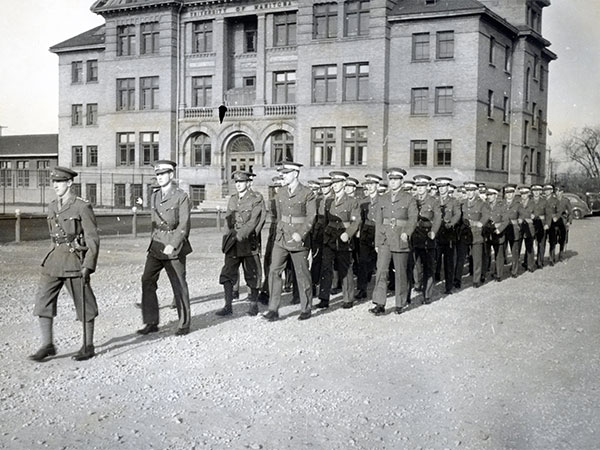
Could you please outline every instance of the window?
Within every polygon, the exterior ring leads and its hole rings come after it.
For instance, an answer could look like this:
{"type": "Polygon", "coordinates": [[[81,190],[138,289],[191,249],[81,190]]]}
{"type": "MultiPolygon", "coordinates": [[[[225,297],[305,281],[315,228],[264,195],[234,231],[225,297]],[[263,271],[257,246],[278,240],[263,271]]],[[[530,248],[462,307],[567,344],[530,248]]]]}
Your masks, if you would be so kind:
{"type": "Polygon", "coordinates": [[[74,61],[71,63],[71,67],[72,83],[74,84],[83,82],[83,62],[81,61],[74,61]]]}
{"type": "Polygon", "coordinates": [[[530,89],[530,72],[531,72],[530,68],[527,68],[526,72],[525,85],[525,101],[527,105],[529,101],[530,89]]]}
{"type": "Polygon", "coordinates": [[[86,107],[86,125],[97,125],[98,111],[98,106],[95,102],[91,104],[87,104],[86,107]]]}
{"type": "Polygon", "coordinates": [[[494,37],[490,37],[489,44],[489,54],[488,58],[489,60],[489,64],[493,66],[495,65],[495,50],[496,42],[494,37]]]}
{"type": "Polygon", "coordinates": [[[257,46],[257,31],[255,23],[249,23],[244,25],[244,36],[245,42],[244,49],[244,53],[255,53],[257,46]]]}
{"type": "Polygon", "coordinates": [[[50,186],[50,172],[49,170],[50,164],[49,160],[38,160],[37,163],[38,186],[50,186]]]}
{"type": "Polygon", "coordinates": [[[126,189],[126,185],[124,184],[119,183],[114,185],[114,203],[116,207],[125,207],[126,205],[126,199],[125,195],[126,189]]]}
{"type": "Polygon", "coordinates": [[[429,40],[430,38],[429,33],[416,33],[412,35],[412,61],[429,61],[429,40]]]}
{"type": "Polygon", "coordinates": [[[486,169],[490,169],[492,164],[492,159],[493,145],[491,142],[487,142],[486,153],[486,166],[485,164],[486,169]]]}
{"type": "Polygon", "coordinates": [[[367,143],[368,129],[367,127],[344,127],[342,132],[344,153],[343,158],[343,164],[347,166],[367,166],[367,153],[368,147],[367,143]]]}
{"type": "Polygon", "coordinates": [[[141,45],[140,54],[155,54],[159,52],[159,26],[158,22],[153,22],[149,23],[145,23],[141,24],[141,45]]]}
{"type": "Polygon", "coordinates": [[[523,145],[528,145],[529,124],[529,123],[530,122],[526,120],[524,121],[523,134],[523,145]]]}
{"type": "Polygon", "coordinates": [[[411,143],[411,166],[427,166],[427,140],[412,140],[411,143]]]}
{"type": "Polygon", "coordinates": [[[533,78],[534,80],[538,79],[539,67],[539,57],[536,55],[534,55],[533,74],[533,78]]]}
{"type": "Polygon", "coordinates": [[[272,165],[275,165],[283,161],[293,161],[293,136],[289,133],[285,131],[277,131],[271,135],[271,145],[272,165]]]}
{"type": "Polygon", "coordinates": [[[117,110],[131,110],[135,109],[135,78],[127,78],[125,79],[117,79],[117,110]]]}
{"type": "Polygon", "coordinates": [[[143,201],[143,184],[139,183],[134,183],[130,184],[130,201],[129,206],[132,207],[137,205],[137,201],[138,199],[142,199],[143,201]]]}
{"type": "Polygon", "coordinates": [[[190,185],[190,197],[192,204],[192,208],[197,207],[206,199],[205,185],[190,185]]]}
{"type": "Polygon", "coordinates": [[[144,77],[140,78],[140,109],[158,109],[159,76],[155,76],[153,77],[144,77]]]}
{"type": "Polygon", "coordinates": [[[96,60],[89,60],[86,62],[87,68],[87,82],[97,82],[98,80],[98,61],[96,60]]]}
{"type": "Polygon", "coordinates": [[[545,85],[545,68],[542,66],[540,69],[540,80],[539,87],[540,91],[544,91],[545,85]]]}
{"type": "Polygon", "coordinates": [[[86,198],[93,206],[97,205],[97,185],[94,183],[89,183],[87,184],[86,185],[86,198]]]}
{"type": "Polygon", "coordinates": [[[509,112],[510,114],[509,107],[509,98],[508,96],[504,96],[503,101],[503,122],[508,123],[509,121],[509,112]]]}
{"type": "Polygon", "coordinates": [[[337,78],[337,66],[333,65],[329,66],[313,66],[313,103],[332,102],[336,102],[337,78]]]}
{"type": "Polygon", "coordinates": [[[256,78],[255,76],[252,76],[248,77],[243,77],[243,86],[246,88],[254,88],[256,84],[256,78]]]}
{"type": "Polygon", "coordinates": [[[134,25],[125,25],[117,27],[117,56],[130,56],[134,55],[135,46],[136,38],[136,31],[134,25]]]}
{"type": "Polygon", "coordinates": [[[8,187],[12,186],[12,169],[11,171],[12,163],[9,161],[0,161],[0,184],[4,187],[8,187]]]}
{"type": "Polygon", "coordinates": [[[72,166],[75,167],[79,167],[83,166],[83,147],[81,146],[72,146],[72,166]]]}
{"type": "Polygon", "coordinates": [[[428,112],[428,88],[413,88],[411,91],[411,115],[426,115],[428,112]]]}
{"type": "Polygon", "coordinates": [[[141,160],[143,165],[149,165],[160,159],[159,158],[159,132],[142,132],[140,136],[141,146],[141,160]]]}
{"type": "Polygon", "coordinates": [[[494,93],[492,90],[488,90],[487,107],[487,117],[491,119],[493,118],[493,114],[494,104],[493,105],[494,99],[494,93]]]}
{"type": "Polygon", "coordinates": [[[16,161],[16,187],[29,187],[30,181],[29,161],[16,161]]]}
{"type": "Polygon", "coordinates": [[[344,100],[349,101],[355,101],[368,100],[369,96],[369,64],[367,63],[344,64],[344,100]]]}
{"type": "Polygon", "coordinates": [[[312,128],[312,157],[314,166],[330,166],[335,164],[335,151],[336,147],[335,136],[335,127],[330,127],[326,128],[312,128]]]}
{"type": "Polygon", "coordinates": [[[296,12],[286,12],[274,14],[274,41],[273,45],[277,47],[282,46],[289,46],[296,45],[296,35],[297,23],[296,12]]]}
{"type": "Polygon", "coordinates": [[[87,159],[87,166],[92,167],[97,167],[98,165],[98,147],[95,145],[91,145],[86,147],[87,159]]]}
{"type": "Polygon", "coordinates": [[[539,150],[536,154],[536,158],[535,173],[539,175],[541,172],[541,153],[539,150]]]}
{"type": "Polygon", "coordinates": [[[442,31],[437,33],[437,47],[436,49],[437,59],[452,59],[454,56],[454,31],[442,31]]]}
{"type": "Polygon", "coordinates": [[[359,36],[368,35],[369,31],[369,16],[370,4],[369,0],[351,0],[345,3],[345,26],[344,30],[345,36],[359,36]]]}
{"type": "Polygon", "coordinates": [[[83,105],[79,104],[72,105],[71,126],[78,126],[82,125],[82,121],[83,113],[82,106],[83,105]]]}
{"type": "Polygon", "coordinates": [[[212,52],[213,48],[213,25],[212,21],[205,21],[201,22],[195,22],[193,25],[193,53],[203,53],[212,52]]]}
{"type": "Polygon", "coordinates": [[[318,4],[313,6],[313,38],[316,39],[335,38],[337,35],[337,23],[338,3],[325,3],[323,4],[318,4]]]}
{"type": "Polygon", "coordinates": [[[504,144],[502,146],[502,153],[501,166],[501,170],[505,171],[507,167],[507,157],[508,155],[507,150],[507,146],[508,145],[504,144]]]}
{"type": "Polygon", "coordinates": [[[541,140],[544,135],[544,130],[543,117],[543,113],[541,109],[539,109],[538,113],[538,117],[537,121],[538,125],[538,139],[541,140]]]}
{"type": "Polygon", "coordinates": [[[135,161],[135,135],[132,131],[127,133],[117,133],[117,166],[125,166],[134,165],[135,161]]]}
{"type": "Polygon", "coordinates": [[[204,107],[212,105],[212,76],[201,76],[199,77],[192,77],[192,107],[204,107]]]}
{"type": "Polygon", "coordinates": [[[274,88],[273,103],[278,104],[291,104],[295,103],[296,75],[296,71],[291,71],[287,72],[274,72],[274,88]]]}
{"type": "Polygon", "coordinates": [[[79,183],[73,183],[71,186],[71,193],[76,197],[81,197],[81,184],[79,183]]]}
{"type": "Polygon", "coordinates": [[[504,70],[508,73],[510,73],[511,69],[511,55],[512,57],[511,47],[507,45],[505,48],[504,68],[504,70]]]}
{"type": "Polygon", "coordinates": [[[451,166],[451,140],[439,140],[435,142],[435,166],[451,166]]]}
{"type": "Polygon", "coordinates": [[[209,136],[202,133],[200,133],[193,136],[191,141],[192,151],[192,165],[197,166],[211,166],[211,144],[209,136]]]}
{"type": "Polygon", "coordinates": [[[535,129],[536,127],[536,113],[537,105],[534,101],[532,104],[532,124],[531,122],[532,129],[535,129]]]}
{"type": "Polygon", "coordinates": [[[436,87],[435,112],[437,114],[453,114],[453,86],[448,87],[436,87]]]}

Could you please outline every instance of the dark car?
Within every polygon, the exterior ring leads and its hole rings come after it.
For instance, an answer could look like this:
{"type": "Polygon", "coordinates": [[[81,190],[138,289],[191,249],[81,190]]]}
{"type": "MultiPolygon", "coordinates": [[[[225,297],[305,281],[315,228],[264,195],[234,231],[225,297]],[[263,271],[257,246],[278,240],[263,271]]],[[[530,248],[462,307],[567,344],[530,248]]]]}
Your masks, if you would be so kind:
{"type": "Polygon", "coordinates": [[[587,205],[591,211],[592,214],[599,212],[600,212],[600,193],[586,192],[585,196],[587,205]]]}
{"type": "Polygon", "coordinates": [[[571,193],[563,193],[564,197],[568,198],[571,203],[573,217],[576,219],[581,219],[588,215],[592,215],[592,212],[588,206],[578,195],[571,193]]]}

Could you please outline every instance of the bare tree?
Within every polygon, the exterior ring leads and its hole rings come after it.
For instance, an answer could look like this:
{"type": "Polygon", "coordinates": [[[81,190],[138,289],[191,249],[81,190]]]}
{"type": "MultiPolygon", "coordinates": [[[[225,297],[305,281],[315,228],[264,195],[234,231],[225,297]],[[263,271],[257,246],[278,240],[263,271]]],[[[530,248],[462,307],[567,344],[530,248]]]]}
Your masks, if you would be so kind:
{"type": "Polygon", "coordinates": [[[580,166],[587,177],[594,178],[600,178],[600,125],[593,127],[585,127],[581,130],[573,129],[570,133],[560,144],[568,158],[576,163],[580,166]]]}

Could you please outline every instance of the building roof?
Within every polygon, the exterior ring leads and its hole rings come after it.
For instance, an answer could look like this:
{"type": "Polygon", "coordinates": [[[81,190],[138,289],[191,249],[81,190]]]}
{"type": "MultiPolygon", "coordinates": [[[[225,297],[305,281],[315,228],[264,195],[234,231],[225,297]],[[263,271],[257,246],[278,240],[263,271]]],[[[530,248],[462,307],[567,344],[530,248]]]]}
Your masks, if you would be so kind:
{"type": "Polygon", "coordinates": [[[0,136],[0,157],[16,157],[37,156],[54,157],[58,158],[58,134],[40,134],[36,135],[26,135],[4,136],[0,136]]]}
{"type": "Polygon", "coordinates": [[[435,14],[452,12],[473,10],[474,11],[481,11],[485,8],[482,3],[476,0],[436,0],[432,4],[427,4],[425,0],[399,0],[395,7],[391,11],[390,16],[410,15],[431,14],[431,13],[435,14]]]}
{"type": "Polygon", "coordinates": [[[104,47],[105,37],[105,25],[103,24],[69,39],[50,47],[50,51],[57,53],[77,49],[83,47],[104,47]]]}
{"type": "Polygon", "coordinates": [[[100,14],[107,12],[135,9],[143,7],[170,6],[168,5],[180,5],[184,3],[184,0],[96,0],[90,9],[94,12],[100,14]]]}

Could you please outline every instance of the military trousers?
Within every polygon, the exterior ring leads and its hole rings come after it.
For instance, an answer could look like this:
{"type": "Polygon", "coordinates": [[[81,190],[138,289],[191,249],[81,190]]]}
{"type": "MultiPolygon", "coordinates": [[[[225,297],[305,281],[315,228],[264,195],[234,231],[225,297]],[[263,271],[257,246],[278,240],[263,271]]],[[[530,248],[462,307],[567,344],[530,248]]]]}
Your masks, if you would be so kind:
{"type": "Polygon", "coordinates": [[[545,230],[544,232],[537,237],[536,236],[537,246],[536,264],[540,269],[544,265],[543,263],[545,254],[545,250],[548,234],[545,230]]]}
{"type": "Polygon", "coordinates": [[[278,312],[281,303],[282,283],[281,275],[286,267],[288,256],[291,257],[293,268],[298,286],[298,294],[301,306],[301,312],[307,312],[311,310],[312,306],[312,287],[311,276],[308,264],[308,250],[290,251],[276,243],[273,248],[271,264],[269,274],[269,290],[270,294],[268,307],[270,311],[278,312]]]}
{"type": "Polygon", "coordinates": [[[459,240],[455,241],[455,257],[454,280],[454,287],[459,289],[462,285],[462,277],[464,272],[464,268],[470,248],[470,244],[464,239],[459,240]]]}
{"type": "MultiPolygon", "coordinates": [[[[54,318],[57,314],[57,301],[61,288],[65,285],[74,302],[76,310],[77,320],[81,321],[83,316],[81,292],[82,282],[82,277],[72,278],[53,277],[42,273],[39,283],[34,309],[34,315],[47,318],[54,318]]],[[[98,314],[98,308],[95,296],[89,282],[84,284],[85,311],[85,322],[93,321],[98,314]]]]}
{"type": "Polygon", "coordinates": [[[524,237],[522,240],[525,248],[524,253],[524,260],[523,265],[528,271],[533,272],[535,269],[535,264],[534,241],[534,237],[524,237]]]}
{"type": "Polygon", "coordinates": [[[319,298],[328,302],[330,297],[333,278],[333,270],[334,264],[337,269],[338,276],[342,286],[343,300],[346,304],[353,302],[354,282],[353,274],[351,268],[353,258],[351,250],[335,250],[328,246],[324,246],[323,251],[322,274],[319,292],[319,298]]]}
{"type": "Polygon", "coordinates": [[[220,284],[224,284],[228,282],[234,284],[239,281],[239,267],[242,266],[246,283],[249,288],[254,289],[259,289],[262,276],[259,257],[258,255],[236,256],[229,253],[225,255],[225,262],[220,274],[219,281],[220,284]]]}
{"type": "Polygon", "coordinates": [[[504,243],[495,242],[493,240],[485,242],[485,256],[483,262],[483,273],[485,278],[490,274],[492,267],[492,249],[493,249],[495,264],[495,275],[497,279],[501,280],[503,276],[505,259],[504,243]]]}
{"type": "Polygon", "coordinates": [[[436,274],[441,275],[441,270],[440,266],[443,265],[444,271],[445,290],[448,292],[452,289],[454,280],[455,269],[455,265],[454,261],[455,257],[454,241],[442,240],[438,240],[436,256],[436,274]]]}
{"type": "Polygon", "coordinates": [[[189,293],[186,278],[186,256],[181,256],[177,259],[160,259],[155,257],[152,253],[148,253],[142,277],[142,309],[143,323],[148,324],[159,324],[159,308],[158,299],[156,294],[157,288],[157,283],[162,269],[165,269],[171,284],[179,319],[178,328],[189,328],[191,321],[191,315],[189,293]]]}
{"type": "Polygon", "coordinates": [[[387,298],[388,276],[390,263],[393,259],[395,274],[395,307],[402,307],[406,305],[409,287],[408,278],[408,261],[411,256],[410,252],[392,252],[388,246],[380,246],[378,249],[377,262],[377,268],[375,280],[375,286],[373,294],[373,302],[381,306],[385,306],[387,298]]]}
{"type": "Polygon", "coordinates": [[[357,278],[357,289],[361,291],[367,291],[368,283],[369,283],[376,268],[377,260],[377,253],[375,250],[374,246],[369,243],[362,241],[360,243],[358,275],[357,278]]]}
{"type": "Polygon", "coordinates": [[[513,277],[518,275],[518,269],[522,244],[523,240],[519,238],[520,239],[507,240],[508,246],[511,252],[511,267],[510,272],[513,277]]]}
{"type": "Polygon", "coordinates": [[[425,302],[429,302],[431,300],[434,282],[435,260],[435,254],[436,256],[435,248],[414,248],[415,261],[420,262],[421,268],[421,280],[422,278],[421,286],[425,302]]]}
{"type": "Polygon", "coordinates": [[[472,259],[473,269],[473,284],[480,284],[482,279],[483,252],[483,243],[473,243],[470,250],[472,259]]]}

